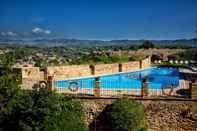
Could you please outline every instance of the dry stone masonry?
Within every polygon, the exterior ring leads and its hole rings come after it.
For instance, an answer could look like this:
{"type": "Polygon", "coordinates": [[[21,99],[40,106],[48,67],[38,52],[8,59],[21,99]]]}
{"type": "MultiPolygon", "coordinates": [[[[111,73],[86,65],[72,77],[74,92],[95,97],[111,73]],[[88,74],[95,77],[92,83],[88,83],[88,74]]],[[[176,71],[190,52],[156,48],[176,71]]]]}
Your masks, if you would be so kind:
{"type": "Polygon", "coordinates": [[[150,57],[147,57],[146,59],[139,61],[128,62],[122,63],[105,64],[89,65],[80,65],[60,66],[51,66],[41,71],[40,71],[39,67],[19,67],[18,69],[20,70],[22,78],[23,86],[23,87],[31,89],[33,84],[34,84],[39,81],[47,81],[48,78],[52,76],[53,80],[65,80],[70,79],[83,77],[96,76],[106,74],[110,74],[135,70],[144,69],[150,67],[151,65],[150,57]]]}
{"type": "MultiPolygon", "coordinates": [[[[149,131],[197,131],[197,119],[193,119],[192,117],[192,113],[191,109],[192,109],[193,102],[189,101],[165,101],[159,100],[157,101],[146,100],[142,101],[138,101],[140,102],[144,105],[145,111],[147,115],[148,127],[149,131]]],[[[91,124],[99,115],[104,110],[106,106],[111,104],[114,100],[115,99],[96,99],[92,100],[88,99],[82,99],[84,100],[80,100],[82,104],[86,117],[85,116],[85,121],[89,124],[91,124]]]]}

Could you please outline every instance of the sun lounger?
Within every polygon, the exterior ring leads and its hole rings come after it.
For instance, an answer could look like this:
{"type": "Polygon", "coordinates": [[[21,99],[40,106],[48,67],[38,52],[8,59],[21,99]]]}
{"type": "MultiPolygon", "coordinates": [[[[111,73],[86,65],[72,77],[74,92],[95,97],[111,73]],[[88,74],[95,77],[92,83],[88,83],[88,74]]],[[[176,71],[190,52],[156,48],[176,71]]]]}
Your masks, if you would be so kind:
{"type": "Polygon", "coordinates": [[[179,63],[178,60],[175,60],[175,63],[178,64],[179,63]]]}
{"type": "Polygon", "coordinates": [[[186,59],[184,62],[185,64],[189,64],[189,63],[186,59]]]}
{"type": "Polygon", "coordinates": [[[168,61],[172,64],[173,64],[173,60],[168,61]]]}

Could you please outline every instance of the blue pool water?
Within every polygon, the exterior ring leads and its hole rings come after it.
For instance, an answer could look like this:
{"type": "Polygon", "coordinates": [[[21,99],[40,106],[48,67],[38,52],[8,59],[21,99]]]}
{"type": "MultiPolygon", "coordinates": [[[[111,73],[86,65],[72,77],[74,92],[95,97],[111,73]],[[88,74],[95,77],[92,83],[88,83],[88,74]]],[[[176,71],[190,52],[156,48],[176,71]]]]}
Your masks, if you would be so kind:
{"type": "MultiPolygon", "coordinates": [[[[100,76],[101,88],[106,89],[141,89],[142,87],[142,80],[146,78],[146,80],[147,78],[149,83],[148,85],[150,89],[159,89],[166,88],[170,86],[177,87],[179,84],[179,74],[178,70],[174,69],[162,68],[153,67],[155,68],[151,68],[143,70],[129,72],[116,74],[100,76]]],[[[91,89],[94,88],[95,84],[94,85],[95,79],[95,77],[91,77],[87,78],[84,78],[72,80],[67,80],[55,81],[55,83],[54,83],[56,88],[63,88],[65,89],[72,85],[73,83],[79,88],[87,88],[91,89]]]]}

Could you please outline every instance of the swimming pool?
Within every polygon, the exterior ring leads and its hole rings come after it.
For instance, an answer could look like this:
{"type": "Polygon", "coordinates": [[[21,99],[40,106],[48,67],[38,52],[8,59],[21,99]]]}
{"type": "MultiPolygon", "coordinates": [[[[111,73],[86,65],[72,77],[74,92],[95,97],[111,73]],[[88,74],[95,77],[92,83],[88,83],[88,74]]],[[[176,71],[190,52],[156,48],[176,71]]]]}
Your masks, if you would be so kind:
{"type": "MultiPolygon", "coordinates": [[[[179,86],[179,74],[178,69],[153,67],[154,68],[149,68],[144,70],[134,71],[129,72],[106,75],[100,76],[100,88],[103,89],[117,89],[121,90],[130,89],[141,89],[142,87],[142,80],[146,78],[148,81],[148,85],[149,89],[159,89],[166,88],[170,86],[175,88],[179,86]]],[[[74,86],[81,89],[93,89],[95,86],[95,77],[90,77],[86,78],[77,79],[69,80],[63,80],[55,81],[54,84],[55,88],[60,89],[67,89],[71,87],[72,86],[74,86]]]]}

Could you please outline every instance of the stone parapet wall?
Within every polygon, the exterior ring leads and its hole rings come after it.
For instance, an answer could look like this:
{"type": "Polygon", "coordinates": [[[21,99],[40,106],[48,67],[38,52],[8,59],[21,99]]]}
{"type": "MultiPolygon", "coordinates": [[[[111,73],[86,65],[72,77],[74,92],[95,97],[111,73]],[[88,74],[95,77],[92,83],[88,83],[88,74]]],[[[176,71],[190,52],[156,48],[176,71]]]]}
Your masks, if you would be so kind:
{"type": "Polygon", "coordinates": [[[47,67],[47,68],[46,72],[47,76],[53,76],[53,79],[56,80],[62,80],[72,78],[79,77],[90,76],[91,74],[91,70],[89,66],[90,65],[74,65],[70,66],[61,66],[51,67],[47,67]]]}
{"type": "Polygon", "coordinates": [[[122,63],[104,64],[92,65],[94,66],[86,65],[78,65],[58,66],[53,66],[47,67],[44,71],[40,71],[40,68],[38,67],[24,67],[16,68],[21,70],[22,80],[23,81],[31,80],[36,81],[38,81],[47,80],[49,76],[53,76],[53,80],[64,80],[74,78],[85,77],[99,75],[110,74],[114,73],[123,72],[129,71],[142,69],[150,67],[151,65],[150,57],[147,57],[146,59],[139,61],[128,62],[122,63]]]}
{"type": "Polygon", "coordinates": [[[152,58],[148,57],[147,58],[141,61],[141,67],[142,69],[147,68],[151,66],[151,59],[152,58]]]}
{"type": "Polygon", "coordinates": [[[122,71],[124,72],[132,70],[139,70],[140,68],[140,62],[139,61],[136,61],[132,62],[122,63],[122,71]]]}
{"type": "Polygon", "coordinates": [[[38,67],[15,67],[14,69],[18,72],[16,73],[20,73],[21,79],[22,80],[21,87],[23,89],[32,89],[33,86],[39,82],[37,81],[43,81],[44,79],[44,71],[40,71],[40,68],[38,67]]]}
{"type": "Polygon", "coordinates": [[[39,68],[40,67],[22,67],[21,69],[22,79],[26,79],[39,80],[43,80],[44,78],[44,72],[41,72],[39,68]]]}
{"type": "Polygon", "coordinates": [[[97,75],[110,74],[119,72],[119,64],[117,63],[113,64],[102,64],[96,65],[94,66],[95,70],[95,75],[97,75]]]}
{"type": "Polygon", "coordinates": [[[196,99],[197,101],[197,82],[193,83],[192,84],[191,95],[192,99],[196,99]]]}

